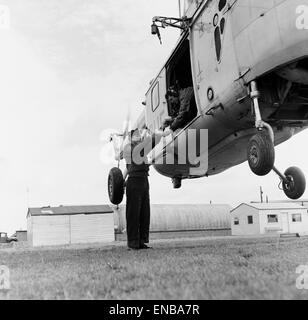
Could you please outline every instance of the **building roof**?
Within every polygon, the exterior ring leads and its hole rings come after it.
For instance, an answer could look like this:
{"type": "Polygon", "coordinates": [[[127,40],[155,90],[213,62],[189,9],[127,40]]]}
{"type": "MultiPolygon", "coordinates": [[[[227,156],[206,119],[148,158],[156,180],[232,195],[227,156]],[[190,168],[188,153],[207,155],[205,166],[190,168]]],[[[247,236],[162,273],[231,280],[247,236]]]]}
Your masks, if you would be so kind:
{"type": "MultiPolygon", "coordinates": [[[[301,204],[302,206],[306,204],[304,203],[308,203],[308,199],[301,199],[297,200],[272,200],[268,202],[271,203],[284,203],[297,204],[301,204]]],[[[253,201],[250,203],[262,203],[258,201],[257,201],[253,201]]]]}
{"type": "Polygon", "coordinates": [[[243,203],[238,206],[231,211],[231,213],[243,205],[245,205],[249,206],[258,210],[281,210],[300,209],[307,209],[307,207],[305,206],[301,206],[301,205],[297,203],[284,202],[278,203],[279,202],[275,203],[243,203]]]}
{"type": "Polygon", "coordinates": [[[107,205],[91,205],[89,206],[70,206],[48,207],[34,208],[30,208],[29,207],[27,216],[31,215],[32,216],[43,216],[64,215],[68,215],[89,214],[100,214],[113,213],[113,211],[111,207],[107,205]]]}

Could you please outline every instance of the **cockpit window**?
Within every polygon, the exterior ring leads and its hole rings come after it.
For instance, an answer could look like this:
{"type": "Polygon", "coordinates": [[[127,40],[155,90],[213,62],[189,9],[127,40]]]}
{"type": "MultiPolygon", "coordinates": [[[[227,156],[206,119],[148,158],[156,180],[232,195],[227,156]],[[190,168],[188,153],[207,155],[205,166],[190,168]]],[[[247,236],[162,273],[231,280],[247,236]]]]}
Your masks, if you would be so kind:
{"type": "Polygon", "coordinates": [[[227,0],[220,0],[219,5],[218,9],[219,7],[219,11],[222,11],[225,6],[226,6],[227,2],[227,0]]]}

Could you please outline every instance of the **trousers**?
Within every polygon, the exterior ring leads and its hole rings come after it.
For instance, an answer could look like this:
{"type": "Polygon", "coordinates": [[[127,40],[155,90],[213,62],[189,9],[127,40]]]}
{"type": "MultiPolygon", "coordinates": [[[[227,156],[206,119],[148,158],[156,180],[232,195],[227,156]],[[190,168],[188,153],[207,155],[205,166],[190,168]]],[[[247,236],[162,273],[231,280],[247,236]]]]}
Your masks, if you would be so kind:
{"type": "Polygon", "coordinates": [[[126,217],[127,241],[128,247],[138,248],[143,245],[149,242],[150,218],[150,205],[149,186],[148,177],[129,177],[127,181],[126,188],[126,194],[127,198],[126,205],[126,217]]]}

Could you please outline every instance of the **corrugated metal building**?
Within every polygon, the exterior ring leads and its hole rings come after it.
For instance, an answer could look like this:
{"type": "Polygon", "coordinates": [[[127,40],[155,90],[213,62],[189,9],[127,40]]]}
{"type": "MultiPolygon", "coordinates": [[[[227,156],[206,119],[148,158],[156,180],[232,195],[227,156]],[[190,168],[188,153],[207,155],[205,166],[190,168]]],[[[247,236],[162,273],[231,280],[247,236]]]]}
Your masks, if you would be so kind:
{"type": "Polygon", "coordinates": [[[251,204],[243,203],[231,211],[232,221],[232,235],[238,236],[247,235],[261,235],[273,233],[282,234],[295,233],[300,235],[304,235],[308,234],[308,212],[307,207],[295,203],[289,202],[276,203],[249,203],[251,204]]]}
{"type": "Polygon", "coordinates": [[[115,240],[114,229],[114,216],[113,211],[109,206],[100,205],[96,206],[65,206],[55,207],[29,208],[27,216],[27,221],[28,241],[31,246],[48,246],[59,245],[80,244],[104,242],[112,242],[115,240]]]}
{"type": "MultiPolygon", "coordinates": [[[[166,232],[195,231],[218,230],[231,230],[231,219],[230,215],[231,207],[228,205],[204,205],[202,204],[198,205],[188,204],[182,205],[151,205],[151,223],[150,232],[166,232]]],[[[116,230],[120,233],[126,230],[125,206],[120,206],[119,210],[115,210],[115,214],[116,230]]]]}

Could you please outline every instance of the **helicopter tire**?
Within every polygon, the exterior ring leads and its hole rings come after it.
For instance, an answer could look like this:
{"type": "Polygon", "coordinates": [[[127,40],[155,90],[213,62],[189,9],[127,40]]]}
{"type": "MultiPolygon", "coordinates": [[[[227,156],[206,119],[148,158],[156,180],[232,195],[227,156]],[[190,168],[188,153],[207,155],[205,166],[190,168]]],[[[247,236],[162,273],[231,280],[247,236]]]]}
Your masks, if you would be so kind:
{"type": "Polygon", "coordinates": [[[118,205],[122,202],[124,195],[124,178],[121,170],[120,169],[115,167],[110,170],[108,178],[108,193],[111,204],[118,205]]]}
{"type": "Polygon", "coordinates": [[[306,179],[304,174],[299,168],[295,167],[290,167],[292,168],[287,169],[285,173],[287,180],[289,180],[289,183],[283,182],[283,188],[284,192],[289,199],[296,200],[300,198],[304,193],[306,189],[306,179]]]}
{"type": "Polygon", "coordinates": [[[275,160],[275,152],[274,145],[270,137],[267,132],[263,131],[253,136],[250,140],[247,151],[247,155],[249,166],[253,173],[259,176],[264,176],[271,172],[274,166],[275,160]]]}

